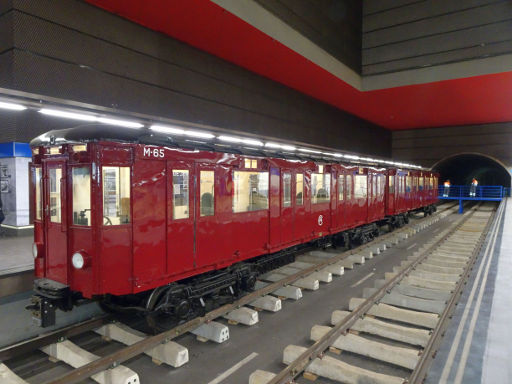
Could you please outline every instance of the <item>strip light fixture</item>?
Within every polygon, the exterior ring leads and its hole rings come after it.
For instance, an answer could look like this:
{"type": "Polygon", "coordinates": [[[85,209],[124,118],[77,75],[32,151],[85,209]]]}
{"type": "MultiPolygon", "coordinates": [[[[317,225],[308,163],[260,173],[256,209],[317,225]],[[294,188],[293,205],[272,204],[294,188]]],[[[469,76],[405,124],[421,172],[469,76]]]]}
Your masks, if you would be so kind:
{"type": "Polygon", "coordinates": [[[20,104],[11,103],[7,102],[1,102],[0,100],[0,109],[4,109],[8,110],[19,111],[25,110],[28,108],[20,104]]]}
{"type": "MultiPolygon", "coordinates": [[[[264,143],[260,140],[249,138],[242,138],[226,135],[219,135],[216,139],[227,142],[243,144],[251,146],[263,147],[275,149],[280,149],[284,151],[298,151],[306,153],[319,154],[356,161],[361,161],[392,165],[399,167],[419,169],[423,169],[422,166],[388,160],[382,160],[350,154],[331,153],[309,148],[296,148],[295,146],[273,142],[268,142],[264,143]]],[[[38,111],[42,114],[50,116],[92,122],[97,122],[103,124],[119,126],[129,128],[141,128],[145,125],[138,122],[113,118],[108,116],[102,117],[76,111],[70,111],[47,108],[43,108],[38,111]]],[[[195,138],[208,139],[212,139],[216,137],[213,133],[203,131],[199,131],[184,129],[180,127],[154,124],[149,128],[153,131],[172,135],[182,135],[195,138]]],[[[0,101],[0,109],[18,111],[22,111],[28,109],[26,106],[15,103],[0,101]]]]}
{"type": "Polygon", "coordinates": [[[61,118],[65,118],[84,121],[95,122],[102,123],[103,124],[119,126],[129,128],[142,128],[144,125],[140,123],[131,121],[117,119],[106,117],[100,117],[88,114],[81,113],[69,111],[60,110],[45,108],[39,110],[40,113],[47,115],[61,118]]]}

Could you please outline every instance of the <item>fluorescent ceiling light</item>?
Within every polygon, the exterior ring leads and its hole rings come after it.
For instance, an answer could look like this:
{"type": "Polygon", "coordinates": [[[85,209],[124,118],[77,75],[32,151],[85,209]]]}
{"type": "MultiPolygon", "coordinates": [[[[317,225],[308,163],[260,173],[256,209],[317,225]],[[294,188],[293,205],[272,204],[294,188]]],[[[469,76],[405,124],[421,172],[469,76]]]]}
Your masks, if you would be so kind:
{"type": "Polygon", "coordinates": [[[247,145],[257,146],[261,146],[265,145],[261,141],[253,139],[243,139],[242,142],[243,143],[247,145]]]}
{"type": "Polygon", "coordinates": [[[242,141],[242,139],[230,136],[229,136],[222,135],[218,137],[219,140],[229,142],[237,143],[241,143],[242,141]]]}
{"type": "Polygon", "coordinates": [[[289,151],[295,151],[296,149],[296,147],[289,145],[285,145],[277,143],[272,142],[268,142],[264,145],[267,147],[272,148],[277,148],[289,151]]]}
{"type": "Polygon", "coordinates": [[[343,157],[343,155],[339,153],[332,153],[331,155],[335,157],[339,157],[337,158],[343,157]]]}
{"type": "Polygon", "coordinates": [[[193,131],[185,131],[184,134],[191,137],[201,138],[210,139],[216,137],[212,134],[207,132],[193,131]]]}
{"type": "Polygon", "coordinates": [[[344,157],[350,159],[355,160],[359,160],[360,158],[360,157],[355,155],[351,155],[345,154],[344,157]]]}
{"type": "Polygon", "coordinates": [[[131,121],[121,120],[109,118],[100,117],[95,120],[103,124],[113,125],[118,126],[129,128],[142,128],[144,125],[140,123],[131,121]]]}
{"type": "Polygon", "coordinates": [[[39,112],[45,115],[53,116],[56,117],[67,118],[76,120],[89,121],[95,121],[97,120],[96,116],[84,114],[73,112],[63,111],[61,110],[49,109],[44,108],[39,110],[39,112]]]}
{"type": "Polygon", "coordinates": [[[168,126],[158,125],[155,124],[150,127],[150,129],[156,132],[171,134],[178,135],[183,135],[185,132],[185,130],[178,128],[168,126]]]}
{"type": "Polygon", "coordinates": [[[3,109],[18,111],[21,111],[27,109],[27,107],[23,106],[23,105],[5,102],[0,102],[0,108],[3,109]]]}
{"type": "Polygon", "coordinates": [[[305,148],[299,148],[298,150],[302,152],[318,154],[322,154],[322,152],[321,151],[313,150],[305,148]]]}

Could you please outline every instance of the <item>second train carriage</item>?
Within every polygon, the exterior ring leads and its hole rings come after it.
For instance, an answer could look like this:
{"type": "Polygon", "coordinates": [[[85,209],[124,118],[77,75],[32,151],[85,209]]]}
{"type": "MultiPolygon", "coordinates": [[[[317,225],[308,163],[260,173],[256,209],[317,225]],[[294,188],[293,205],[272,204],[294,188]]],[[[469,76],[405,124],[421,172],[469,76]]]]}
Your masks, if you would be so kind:
{"type": "MultiPolygon", "coordinates": [[[[401,224],[396,218],[412,210],[433,206],[436,188],[429,188],[428,197],[419,197],[419,192],[424,193],[426,176],[437,181],[437,176],[426,172],[356,166],[324,161],[315,162],[294,157],[289,158],[265,157],[261,151],[245,154],[202,148],[198,143],[172,143],[168,137],[125,130],[108,130],[103,127],[81,127],[46,133],[33,141],[32,179],[35,235],[34,249],[37,296],[32,307],[36,316],[42,317],[43,307],[52,302],[62,309],[70,309],[76,299],[128,297],[130,304],[141,298],[146,304],[140,309],[151,310],[165,291],[169,311],[185,317],[191,307],[190,298],[200,299],[216,288],[252,289],[258,269],[246,261],[264,255],[282,255],[307,244],[346,241],[363,242],[378,234],[377,223],[401,224]],[[208,276],[201,280],[194,280],[195,296],[184,282],[196,276],[208,276]]],[[[43,325],[49,325],[54,319],[41,319],[43,325]]],[[[267,258],[269,265],[277,258],[267,258]]]]}

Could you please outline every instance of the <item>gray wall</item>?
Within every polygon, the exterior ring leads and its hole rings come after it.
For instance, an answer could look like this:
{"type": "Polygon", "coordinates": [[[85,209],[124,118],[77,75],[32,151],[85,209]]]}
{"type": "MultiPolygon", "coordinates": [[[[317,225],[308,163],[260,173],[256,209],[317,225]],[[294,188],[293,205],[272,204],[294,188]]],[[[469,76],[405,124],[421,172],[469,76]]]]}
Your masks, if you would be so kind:
{"type": "MultiPolygon", "coordinates": [[[[60,1],[48,0],[12,0],[12,7],[5,1],[0,7],[0,31],[7,31],[0,34],[0,86],[63,99],[68,99],[100,106],[214,126],[236,131],[250,132],[266,137],[279,138],[384,156],[390,153],[391,135],[388,131],[206,53],[77,0],[60,1]]],[[[8,114],[0,113],[0,141],[25,141],[48,129],[48,121],[35,114],[8,114]]]]}
{"type": "Polygon", "coordinates": [[[361,73],[361,37],[362,15],[362,2],[358,0],[254,0],[320,47],[357,72],[361,73]]]}
{"type": "Polygon", "coordinates": [[[511,148],[512,138],[512,122],[504,123],[460,126],[398,131],[394,131],[392,137],[392,153],[394,159],[410,161],[429,167],[433,165],[438,161],[450,156],[463,153],[480,153],[501,161],[508,169],[512,169],[512,152],[511,148]]]}
{"type": "Polygon", "coordinates": [[[492,0],[363,0],[362,73],[367,75],[376,74],[443,64],[508,53],[512,52],[512,2],[492,0]]]}

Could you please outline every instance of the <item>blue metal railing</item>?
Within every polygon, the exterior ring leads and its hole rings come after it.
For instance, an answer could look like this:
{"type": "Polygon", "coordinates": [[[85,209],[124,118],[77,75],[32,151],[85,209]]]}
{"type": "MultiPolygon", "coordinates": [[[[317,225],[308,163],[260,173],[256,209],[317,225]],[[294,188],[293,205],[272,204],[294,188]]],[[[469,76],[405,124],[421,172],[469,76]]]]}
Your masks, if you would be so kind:
{"type": "MultiPolygon", "coordinates": [[[[438,195],[439,199],[444,200],[459,200],[459,213],[463,213],[463,201],[471,200],[478,201],[500,201],[507,196],[507,189],[502,186],[477,186],[476,188],[471,186],[452,185],[451,187],[439,186],[438,195]]],[[[508,191],[508,197],[510,194],[510,188],[508,191]]]]}
{"type": "Polygon", "coordinates": [[[470,186],[453,185],[448,188],[443,186],[439,186],[439,199],[453,199],[460,200],[458,199],[469,200],[485,200],[498,201],[502,199],[505,195],[505,188],[502,186],[477,186],[475,190],[470,186]]]}

